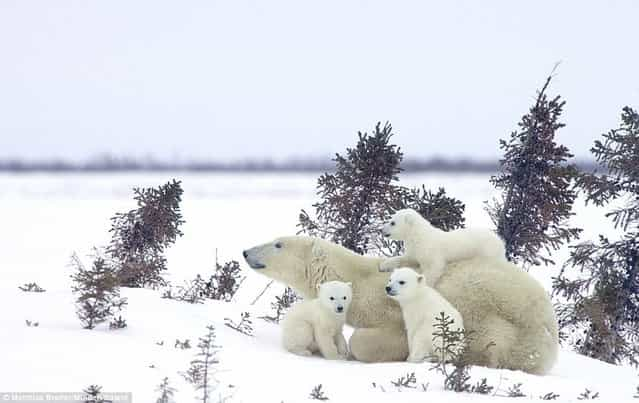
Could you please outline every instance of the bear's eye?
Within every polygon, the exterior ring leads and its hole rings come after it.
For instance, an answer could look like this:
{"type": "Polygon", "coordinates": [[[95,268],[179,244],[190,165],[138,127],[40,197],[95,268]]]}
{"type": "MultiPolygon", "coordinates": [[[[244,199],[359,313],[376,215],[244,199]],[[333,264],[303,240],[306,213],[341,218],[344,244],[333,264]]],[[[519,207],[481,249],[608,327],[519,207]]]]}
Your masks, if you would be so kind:
{"type": "Polygon", "coordinates": [[[282,243],[280,242],[276,242],[274,246],[279,249],[282,248],[282,243]]]}
{"type": "Polygon", "coordinates": [[[395,225],[395,222],[393,221],[391,221],[390,225],[393,226],[395,225]]]}
{"type": "Polygon", "coordinates": [[[344,300],[348,299],[344,296],[343,299],[344,300]]]}
{"type": "Polygon", "coordinates": [[[399,281],[400,286],[401,285],[404,285],[405,283],[405,281],[399,281]]]}
{"type": "Polygon", "coordinates": [[[331,296],[330,299],[332,302],[335,298],[331,296]]]}

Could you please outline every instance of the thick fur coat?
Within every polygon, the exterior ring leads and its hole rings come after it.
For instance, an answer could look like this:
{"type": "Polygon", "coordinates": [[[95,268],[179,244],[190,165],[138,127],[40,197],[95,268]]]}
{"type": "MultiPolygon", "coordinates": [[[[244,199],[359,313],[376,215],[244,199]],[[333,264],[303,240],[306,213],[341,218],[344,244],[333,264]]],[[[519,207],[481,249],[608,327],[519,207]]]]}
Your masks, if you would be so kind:
{"type": "Polygon", "coordinates": [[[318,351],[325,358],[334,360],[339,359],[347,359],[348,353],[348,346],[343,334],[343,329],[352,295],[350,284],[336,281],[331,281],[320,284],[318,298],[300,301],[293,306],[282,323],[282,340],[284,348],[293,353],[304,356],[309,356],[318,351]]]}
{"type": "MultiPolygon", "coordinates": [[[[552,368],[558,353],[558,337],[557,322],[549,296],[538,282],[524,271],[503,259],[489,258],[473,258],[449,264],[434,288],[462,314],[465,329],[474,335],[468,349],[468,360],[473,364],[496,368],[504,368],[544,375],[552,368]]],[[[356,329],[349,342],[351,354],[355,359],[366,362],[403,361],[408,357],[408,347],[401,311],[398,304],[384,293],[390,273],[380,273],[378,268],[382,259],[359,255],[333,243],[312,237],[295,236],[280,238],[244,251],[247,262],[254,270],[291,287],[306,298],[317,298],[317,285],[325,281],[336,280],[352,283],[353,298],[345,321],[356,329]]]]}
{"type": "Polygon", "coordinates": [[[387,259],[381,263],[380,270],[387,272],[397,268],[418,265],[418,271],[425,276],[428,285],[433,286],[437,283],[447,265],[456,261],[480,257],[505,259],[505,249],[503,241],[491,230],[476,228],[464,228],[448,231],[444,231],[434,226],[413,209],[404,209],[396,212],[388,223],[384,226],[382,231],[385,236],[394,240],[403,241],[405,249],[404,255],[387,259]]]}
{"type": "MultiPolygon", "coordinates": [[[[437,319],[443,314],[445,319],[452,321],[449,327],[450,331],[463,330],[463,320],[459,312],[433,288],[425,284],[425,277],[409,268],[401,268],[393,271],[386,287],[386,292],[389,297],[398,302],[401,308],[407,336],[409,349],[409,355],[406,361],[415,362],[421,362],[426,359],[449,360],[454,357],[447,351],[437,350],[438,344],[442,341],[435,338],[437,319]]],[[[461,350],[461,345],[453,351],[457,353],[461,350]]]]}

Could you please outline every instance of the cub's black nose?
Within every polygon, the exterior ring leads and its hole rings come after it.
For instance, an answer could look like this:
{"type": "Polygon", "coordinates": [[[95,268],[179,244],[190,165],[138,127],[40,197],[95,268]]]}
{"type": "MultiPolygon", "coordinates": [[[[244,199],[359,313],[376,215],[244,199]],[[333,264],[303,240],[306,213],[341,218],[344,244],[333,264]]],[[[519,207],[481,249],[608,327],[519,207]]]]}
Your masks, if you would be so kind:
{"type": "Polygon", "coordinates": [[[390,286],[386,286],[385,289],[388,294],[391,290],[391,287],[390,286]]]}
{"type": "Polygon", "coordinates": [[[247,258],[248,256],[248,254],[246,250],[244,250],[243,253],[242,252],[244,258],[247,258]]]}
{"type": "Polygon", "coordinates": [[[342,306],[338,306],[337,309],[338,312],[343,312],[343,308],[342,306]]]}

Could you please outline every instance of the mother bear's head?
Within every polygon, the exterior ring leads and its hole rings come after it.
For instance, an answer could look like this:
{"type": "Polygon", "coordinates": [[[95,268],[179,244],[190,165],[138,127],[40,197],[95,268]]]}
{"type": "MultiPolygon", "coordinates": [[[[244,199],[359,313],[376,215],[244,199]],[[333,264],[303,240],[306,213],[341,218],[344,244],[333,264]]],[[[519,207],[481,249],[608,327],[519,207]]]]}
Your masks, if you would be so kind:
{"type": "Polygon", "coordinates": [[[313,259],[314,239],[309,237],[292,236],[290,237],[281,237],[274,240],[251,248],[243,251],[243,255],[248,265],[257,272],[271,278],[292,286],[307,295],[312,290],[307,290],[306,285],[311,286],[309,282],[309,266],[313,259]]]}
{"type": "Polygon", "coordinates": [[[350,281],[354,278],[357,267],[361,266],[362,260],[367,261],[369,260],[342,247],[324,240],[317,238],[302,236],[279,237],[270,242],[253,247],[242,252],[243,256],[250,267],[257,272],[286,284],[305,297],[316,297],[316,289],[318,285],[326,281],[350,281]],[[354,258],[360,259],[359,263],[352,260],[354,258]]]}

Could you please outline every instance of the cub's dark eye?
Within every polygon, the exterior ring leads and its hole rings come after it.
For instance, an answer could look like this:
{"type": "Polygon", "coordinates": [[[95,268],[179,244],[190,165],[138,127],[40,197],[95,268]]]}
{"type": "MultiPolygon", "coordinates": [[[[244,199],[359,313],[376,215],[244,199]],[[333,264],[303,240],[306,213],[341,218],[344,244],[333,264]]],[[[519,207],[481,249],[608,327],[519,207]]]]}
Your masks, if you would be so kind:
{"type": "Polygon", "coordinates": [[[399,281],[400,286],[401,285],[404,285],[405,283],[405,281],[399,281]]]}
{"type": "Polygon", "coordinates": [[[391,221],[390,225],[393,226],[395,225],[395,222],[393,221],[391,221]]]}
{"type": "Polygon", "coordinates": [[[281,242],[276,242],[274,246],[279,249],[283,247],[281,246],[283,246],[281,242]]]}
{"type": "Polygon", "coordinates": [[[330,299],[332,302],[335,298],[331,296],[330,299]]]}
{"type": "Polygon", "coordinates": [[[344,300],[348,299],[344,296],[343,299],[344,300]]]}

